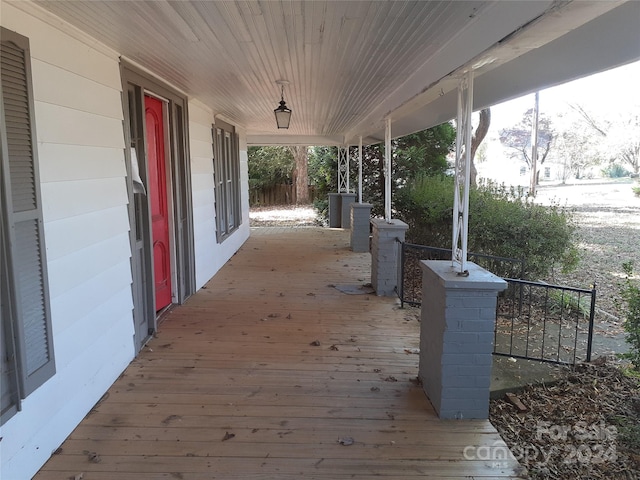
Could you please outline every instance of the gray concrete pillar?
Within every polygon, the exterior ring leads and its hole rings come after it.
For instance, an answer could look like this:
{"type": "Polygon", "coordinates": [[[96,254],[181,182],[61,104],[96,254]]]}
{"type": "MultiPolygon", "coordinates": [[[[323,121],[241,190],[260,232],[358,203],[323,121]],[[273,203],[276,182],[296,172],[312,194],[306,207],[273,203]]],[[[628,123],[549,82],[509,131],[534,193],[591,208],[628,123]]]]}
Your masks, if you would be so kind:
{"type": "Polygon", "coordinates": [[[368,252],[370,245],[370,225],[372,204],[368,203],[351,203],[351,220],[350,245],[353,252],[368,252]]]}
{"type": "Polygon", "coordinates": [[[351,228],[351,205],[355,202],[356,194],[354,193],[341,193],[341,228],[346,229],[351,228]]]}
{"type": "Polygon", "coordinates": [[[372,232],[371,255],[372,255],[371,282],[378,296],[391,296],[396,295],[395,289],[397,285],[399,276],[398,274],[401,246],[397,240],[404,242],[406,230],[408,229],[408,225],[400,220],[392,219],[389,223],[384,219],[375,218],[371,220],[372,232]]]}
{"type": "Polygon", "coordinates": [[[468,277],[458,276],[458,267],[453,267],[451,261],[421,261],[423,273],[420,338],[419,377],[426,393],[441,419],[487,419],[489,412],[489,400],[497,294],[508,286],[505,281],[471,262],[467,264],[469,273],[468,277]]]}
{"type": "Polygon", "coordinates": [[[341,193],[329,193],[328,198],[329,208],[328,206],[329,214],[329,228],[341,228],[341,193]]]}

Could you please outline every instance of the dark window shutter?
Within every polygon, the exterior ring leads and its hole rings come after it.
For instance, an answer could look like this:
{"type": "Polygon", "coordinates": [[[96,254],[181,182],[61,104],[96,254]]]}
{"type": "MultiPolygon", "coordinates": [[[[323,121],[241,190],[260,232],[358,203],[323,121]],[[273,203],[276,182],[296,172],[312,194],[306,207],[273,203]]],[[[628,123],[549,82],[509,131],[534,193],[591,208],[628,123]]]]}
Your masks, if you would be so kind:
{"type": "Polygon", "coordinates": [[[241,222],[239,164],[239,136],[235,131],[234,127],[221,121],[217,121],[212,130],[214,147],[214,174],[216,222],[218,244],[238,228],[241,222]]]}
{"type": "Polygon", "coordinates": [[[21,382],[21,393],[23,398],[34,390],[55,373],[52,339],[41,204],[39,190],[39,180],[34,125],[33,98],[31,87],[28,40],[21,36],[3,29],[2,34],[0,65],[7,158],[3,160],[3,168],[10,173],[4,200],[8,203],[9,249],[13,267],[13,294],[15,309],[15,339],[21,382]]]}

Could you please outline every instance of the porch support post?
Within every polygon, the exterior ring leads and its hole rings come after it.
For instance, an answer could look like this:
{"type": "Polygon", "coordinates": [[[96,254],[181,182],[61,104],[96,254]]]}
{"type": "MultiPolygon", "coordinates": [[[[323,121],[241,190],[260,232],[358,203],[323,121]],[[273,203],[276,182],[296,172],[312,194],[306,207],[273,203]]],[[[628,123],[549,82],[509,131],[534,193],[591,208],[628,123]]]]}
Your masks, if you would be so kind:
{"type": "Polygon", "coordinates": [[[338,146],[338,193],[347,193],[349,188],[348,179],[349,174],[348,167],[348,155],[347,153],[348,149],[343,146],[338,146]]]}
{"type": "Polygon", "coordinates": [[[341,228],[346,229],[351,229],[351,206],[355,203],[356,193],[341,193],[341,228]]]}
{"type": "Polygon", "coordinates": [[[328,195],[329,223],[329,228],[341,228],[341,193],[329,193],[328,195]]]}
{"type": "Polygon", "coordinates": [[[351,229],[351,205],[355,202],[356,194],[350,192],[350,146],[348,145],[343,149],[344,153],[343,163],[344,161],[344,183],[345,187],[343,192],[341,194],[341,227],[344,229],[351,229]]]}
{"type": "MultiPolygon", "coordinates": [[[[343,228],[343,210],[344,212],[342,194],[348,192],[348,164],[347,149],[343,146],[339,146],[337,149],[337,164],[338,186],[337,193],[329,193],[329,228],[343,228]]],[[[349,214],[347,209],[347,215],[349,214]]]]}
{"type": "Polygon", "coordinates": [[[387,222],[391,222],[391,175],[392,171],[391,164],[391,119],[387,118],[385,122],[385,144],[384,163],[385,185],[385,195],[384,199],[385,219],[387,222]]]}
{"type": "Polygon", "coordinates": [[[358,154],[358,203],[362,203],[362,189],[363,173],[362,169],[363,165],[362,148],[362,136],[359,137],[358,154]]]}
{"type": "Polygon", "coordinates": [[[398,284],[400,260],[401,246],[400,242],[404,242],[406,230],[408,229],[408,225],[400,220],[392,220],[388,221],[384,219],[376,218],[371,220],[372,230],[371,253],[372,258],[371,275],[371,283],[378,296],[391,296],[396,295],[396,288],[398,284]]]}
{"type": "Polygon", "coordinates": [[[358,202],[351,204],[351,226],[350,245],[353,252],[368,252],[370,249],[370,223],[372,204],[362,202],[362,184],[363,180],[362,167],[363,158],[362,157],[362,138],[360,135],[358,147],[358,202]]]}
{"type": "Polygon", "coordinates": [[[453,219],[452,263],[459,265],[459,275],[467,275],[468,214],[470,178],[470,158],[472,131],[471,119],[473,100],[473,71],[468,71],[462,79],[458,87],[458,104],[456,146],[455,179],[455,185],[453,219]]]}
{"type": "Polygon", "coordinates": [[[353,252],[368,252],[370,248],[370,225],[372,204],[359,202],[359,203],[354,202],[350,205],[351,209],[350,214],[351,218],[350,245],[353,252]]]}
{"type": "Polygon", "coordinates": [[[505,289],[507,285],[505,281],[472,263],[467,263],[468,276],[459,276],[457,268],[448,261],[422,261],[423,279],[420,336],[419,378],[427,395],[439,416],[444,419],[487,419],[489,411],[489,400],[497,293],[505,289]]]}

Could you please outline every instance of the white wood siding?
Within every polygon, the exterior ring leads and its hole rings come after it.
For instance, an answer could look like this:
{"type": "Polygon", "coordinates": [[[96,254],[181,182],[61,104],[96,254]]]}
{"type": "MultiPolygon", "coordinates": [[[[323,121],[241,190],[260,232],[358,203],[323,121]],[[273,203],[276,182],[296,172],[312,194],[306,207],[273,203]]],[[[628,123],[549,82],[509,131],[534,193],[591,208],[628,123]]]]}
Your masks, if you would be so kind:
{"type": "MultiPolygon", "coordinates": [[[[3,26],[29,38],[30,42],[36,124],[45,228],[56,367],[56,375],[24,400],[23,409],[2,426],[0,478],[15,479],[31,478],[104,393],[134,356],[129,229],[125,175],[123,125],[119,55],[37,8],[24,3],[25,11],[16,6],[3,4],[1,21],[3,26]]],[[[237,250],[249,236],[246,134],[240,130],[242,226],[221,244],[216,243],[212,140],[211,134],[214,112],[196,99],[189,102],[189,135],[192,171],[197,289],[202,287],[237,250]]]]}
{"type": "Polygon", "coordinates": [[[249,203],[246,136],[240,129],[240,166],[242,225],[223,242],[219,244],[216,239],[215,204],[213,166],[213,152],[211,127],[214,122],[214,113],[199,101],[193,100],[189,102],[189,126],[192,180],[192,190],[196,268],[196,289],[201,288],[224,264],[236,252],[249,236],[249,217],[248,213],[249,203]]]}
{"type": "Polygon", "coordinates": [[[129,232],[125,176],[123,127],[119,62],[117,54],[107,55],[105,49],[97,50],[64,32],[23,12],[12,5],[2,4],[2,26],[29,38],[30,42],[38,153],[40,167],[56,365],[56,375],[23,401],[23,409],[2,426],[0,479],[29,479],[91,408],[134,356],[129,232]]]}

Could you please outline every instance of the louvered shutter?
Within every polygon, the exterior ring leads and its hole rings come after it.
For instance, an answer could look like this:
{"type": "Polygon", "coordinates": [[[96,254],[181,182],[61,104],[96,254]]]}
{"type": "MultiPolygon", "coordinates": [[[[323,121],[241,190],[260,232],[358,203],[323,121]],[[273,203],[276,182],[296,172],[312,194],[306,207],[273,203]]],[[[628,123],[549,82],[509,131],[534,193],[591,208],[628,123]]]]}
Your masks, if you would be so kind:
{"type": "Polygon", "coordinates": [[[23,398],[34,390],[55,373],[51,328],[41,203],[40,199],[38,165],[36,159],[36,149],[28,42],[26,38],[3,29],[2,33],[0,74],[1,78],[7,158],[3,158],[3,168],[8,174],[8,185],[3,200],[8,203],[9,249],[13,267],[12,277],[15,312],[16,349],[18,353],[19,368],[22,385],[21,392],[23,398]]]}

